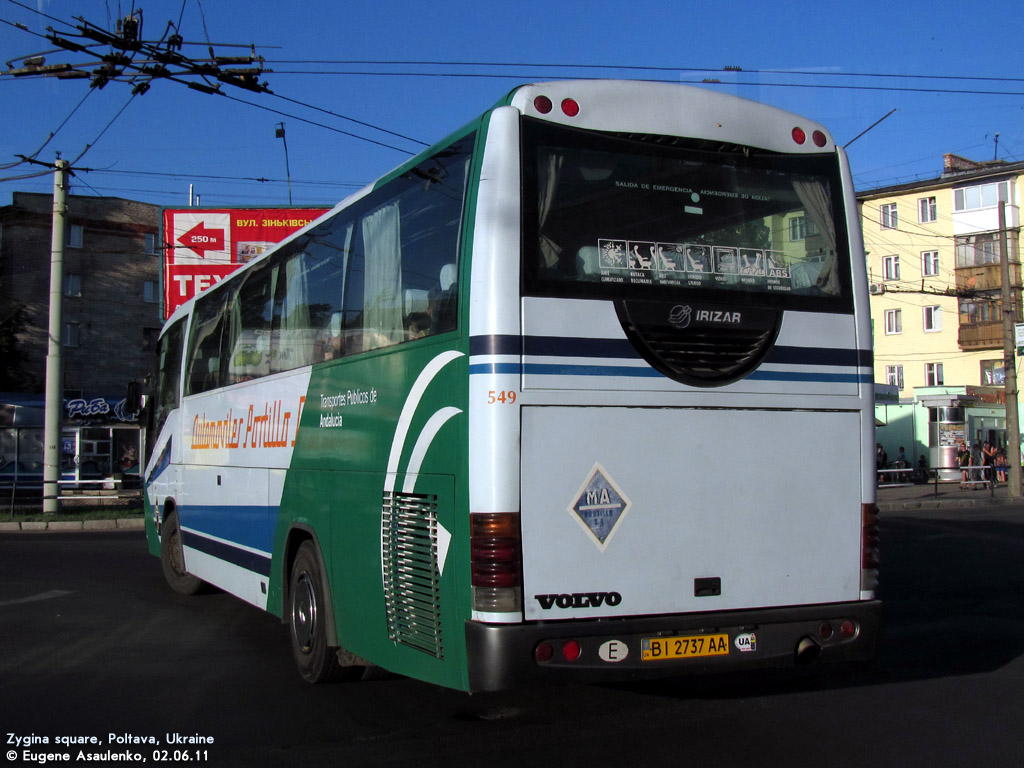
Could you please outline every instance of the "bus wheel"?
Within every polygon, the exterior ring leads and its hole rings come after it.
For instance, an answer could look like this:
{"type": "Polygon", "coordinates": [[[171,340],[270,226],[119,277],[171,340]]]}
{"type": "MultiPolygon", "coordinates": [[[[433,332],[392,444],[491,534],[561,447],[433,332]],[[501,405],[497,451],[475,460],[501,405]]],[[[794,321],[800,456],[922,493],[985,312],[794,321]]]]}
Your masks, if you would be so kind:
{"type": "Polygon", "coordinates": [[[204,585],[203,581],[187,572],[185,565],[180,531],[175,514],[171,513],[166,515],[161,527],[161,560],[162,568],[165,578],[172,590],[179,594],[186,595],[195,595],[203,589],[204,585]]]}
{"type": "Polygon", "coordinates": [[[304,541],[298,548],[290,577],[290,590],[289,628],[293,655],[300,674],[307,682],[316,683],[343,680],[355,680],[361,677],[364,669],[360,666],[342,666],[338,659],[338,648],[328,646],[326,623],[326,605],[321,572],[318,559],[312,542],[304,541]]]}

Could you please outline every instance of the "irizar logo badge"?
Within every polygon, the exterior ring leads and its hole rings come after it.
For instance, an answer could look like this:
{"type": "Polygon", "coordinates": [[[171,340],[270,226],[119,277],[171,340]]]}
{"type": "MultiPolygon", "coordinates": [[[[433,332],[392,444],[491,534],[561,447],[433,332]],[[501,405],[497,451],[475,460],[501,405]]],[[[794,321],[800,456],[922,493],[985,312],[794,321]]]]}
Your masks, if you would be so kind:
{"type": "Polygon", "coordinates": [[[668,322],[678,329],[685,329],[693,323],[737,325],[742,323],[742,313],[738,311],[703,309],[694,310],[690,305],[674,305],[669,313],[668,322]]]}
{"type": "Polygon", "coordinates": [[[599,463],[595,463],[586,480],[577,492],[575,500],[568,509],[574,517],[593,538],[594,542],[602,552],[608,544],[617,526],[632,504],[599,463]]]}

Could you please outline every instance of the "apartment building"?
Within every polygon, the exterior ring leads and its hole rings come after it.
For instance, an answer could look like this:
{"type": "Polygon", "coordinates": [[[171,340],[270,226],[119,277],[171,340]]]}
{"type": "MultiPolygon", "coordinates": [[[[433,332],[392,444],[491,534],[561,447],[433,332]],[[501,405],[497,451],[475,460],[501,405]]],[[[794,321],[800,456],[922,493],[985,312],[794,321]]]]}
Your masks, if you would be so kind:
{"type": "Polygon", "coordinates": [[[897,439],[934,448],[932,443],[995,438],[994,442],[1003,442],[1004,414],[1000,410],[1004,380],[1001,259],[1004,240],[1009,254],[1015,320],[1021,321],[1020,203],[1024,194],[1024,162],[978,162],[947,153],[942,174],[937,178],[858,193],[870,286],[876,383],[896,388],[900,404],[929,410],[927,420],[918,412],[916,420],[941,424],[945,415],[964,426],[946,430],[946,438],[929,437],[920,424],[897,439]],[[984,408],[984,413],[971,418],[970,408],[984,408]]]}
{"type": "MultiPolygon", "coordinates": [[[[118,198],[69,195],[67,199],[66,234],[63,271],[62,326],[63,389],[65,402],[62,477],[73,480],[109,476],[121,470],[138,472],[139,430],[134,418],[119,411],[128,381],[150,374],[156,341],[161,327],[160,290],[159,206],[118,198]]],[[[14,192],[11,205],[0,207],[0,303],[3,309],[6,365],[17,368],[17,374],[4,377],[6,392],[0,392],[0,484],[41,481],[43,405],[49,316],[51,243],[53,204],[52,194],[14,192]],[[17,322],[8,322],[16,311],[17,322]]]]}

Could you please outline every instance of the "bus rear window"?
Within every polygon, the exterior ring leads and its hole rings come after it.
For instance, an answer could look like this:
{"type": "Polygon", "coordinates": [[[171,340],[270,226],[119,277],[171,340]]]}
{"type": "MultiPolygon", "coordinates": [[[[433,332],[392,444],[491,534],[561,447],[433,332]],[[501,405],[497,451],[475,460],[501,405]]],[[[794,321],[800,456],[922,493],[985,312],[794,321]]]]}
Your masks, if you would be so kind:
{"type": "Polygon", "coordinates": [[[717,294],[747,303],[762,303],[808,309],[853,311],[849,296],[849,253],[843,211],[837,159],[834,155],[778,155],[732,148],[713,149],[679,146],[680,140],[659,137],[625,138],[562,128],[524,118],[524,276],[527,293],[567,296],[662,299],[696,290],[703,296],[717,294]]]}

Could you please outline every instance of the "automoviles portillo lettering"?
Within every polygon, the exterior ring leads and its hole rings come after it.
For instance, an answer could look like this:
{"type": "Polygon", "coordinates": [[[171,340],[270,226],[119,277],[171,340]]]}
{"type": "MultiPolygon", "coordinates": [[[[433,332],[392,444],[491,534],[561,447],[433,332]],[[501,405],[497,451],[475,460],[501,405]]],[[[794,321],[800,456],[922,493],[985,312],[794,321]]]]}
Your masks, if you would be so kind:
{"type": "Polygon", "coordinates": [[[239,416],[232,407],[222,419],[208,419],[205,413],[196,415],[193,422],[191,448],[197,450],[220,449],[260,449],[290,447],[295,445],[301,414],[306,398],[300,396],[296,412],[284,409],[282,400],[263,403],[261,408],[251,403],[239,416]]]}

